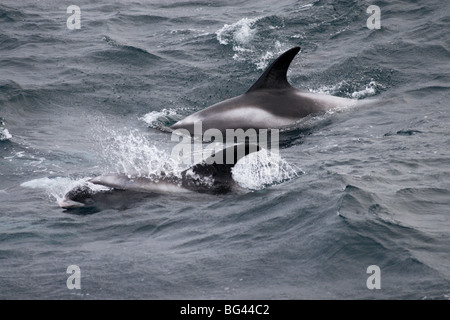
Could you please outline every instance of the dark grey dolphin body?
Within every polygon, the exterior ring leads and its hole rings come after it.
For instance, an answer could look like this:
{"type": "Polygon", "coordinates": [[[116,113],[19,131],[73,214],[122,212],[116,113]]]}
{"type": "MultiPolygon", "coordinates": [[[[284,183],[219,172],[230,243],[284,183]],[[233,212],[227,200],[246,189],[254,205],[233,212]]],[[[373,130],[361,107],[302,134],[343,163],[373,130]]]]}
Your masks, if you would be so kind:
{"type": "Polygon", "coordinates": [[[270,129],[279,128],[291,125],[300,119],[310,114],[323,111],[340,106],[352,105],[354,100],[322,94],[317,94],[295,88],[290,85],[287,79],[287,73],[290,63],[299,51],[300,47],[294,47],[281,55],[269,66],[261,76],[245,94],[220,102],[186,117],[171,126],[172,129],[187,129],[193,136],[194,132],[194,124],[201,121],[203,131],[214,128],[223,132],[227,129],[270,129]]]}
{"type": "Polygon", "coordinates": [[[126,198],[127,194],[134,195],[137,193],[167,193],[194,192],[214,194],[224,194],[232,191],[235,187],[235,183],[232,177],[232,169],[239,160],[250,153],[259,151],[261,147],[251,144],[240,144],[223,149],[205,160],[181,172],[180,176],[170,175],[163,175],[157,176],[153,175],[132,177],[125,174],[108,174],[96,177],[89,180],[90,183],[110,188],[102,191],[96,191],[90,188],[87,184],[78,186],[67,193],[59,203],[60,207],[67,209],[74,208],[83,207],[87,205],[94,205],[100,201],[104,202],[115,197],[126,198]]]}

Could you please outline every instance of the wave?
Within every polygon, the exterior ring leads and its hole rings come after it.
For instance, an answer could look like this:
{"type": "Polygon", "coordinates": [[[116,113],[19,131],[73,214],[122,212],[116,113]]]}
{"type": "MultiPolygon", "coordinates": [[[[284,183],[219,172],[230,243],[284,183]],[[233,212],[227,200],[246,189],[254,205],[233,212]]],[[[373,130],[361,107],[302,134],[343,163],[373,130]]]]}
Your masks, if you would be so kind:
{"type": "Polygon", "coordinates": [[[6,6],[2,4],[0,4],[0,21],[4,22],[8,22],[23,21],[26,17],[20,10],[6,6]]]}
{"type": "Polygon", "coordinates": [[[162,16],[147,14],[128,14],[121,12],[120,12],[116,14],[112,20],[116,21],[117,19],[120,24],[124,24],[128,25],[133,24],[140,26],[144,24],[155,24],[164,22],[168,20],[169,20],[169,18],[162,16]]]}
{"type": "MultiPolygon", "coordinates": [[[[448,268],[448,256],[443,253],[448,245],[448,240],[445,236],[449,227],[448,221],[441,214],[448,208],[449,190],[442,188],[413,187],[401,188],[396,191],[391,181],[383,181],[389,184],[390,188],[374,188],[373,184],[361,185],[346,185],[339,204],[337,214],[356,233],[365,238],[370,239],[381,246],[390,250],[395,250],[401,255],[403,260],[421,267],[433,269],[448,278],[450,274],[448,268]],[[437,239],[445,239],[442,248],[435,246],[437,239]]],[[[381,181],[385,179],[380,177],[371,179],[381,181]]]]}
{"type": "Polygon", "coordinates": [[[0,34],[0,42],[2,51],[11,50],[18,48],[23,42],[21,42],[18,38],[4,34],[0,34]]]}
{"type": "Polygon", "coordinates": [[[153,59],[161,59],[160,57],[146,50],[135,45],[126,44],[124,41],[114,40],[114,39],[110,37],[105,35],[104,37],[103,35],[103,40],[108,44],[113,47],[116,47],[120,49],[126,50],[133,51],[137,53],[141,53],[144,54],[153,59]]]}

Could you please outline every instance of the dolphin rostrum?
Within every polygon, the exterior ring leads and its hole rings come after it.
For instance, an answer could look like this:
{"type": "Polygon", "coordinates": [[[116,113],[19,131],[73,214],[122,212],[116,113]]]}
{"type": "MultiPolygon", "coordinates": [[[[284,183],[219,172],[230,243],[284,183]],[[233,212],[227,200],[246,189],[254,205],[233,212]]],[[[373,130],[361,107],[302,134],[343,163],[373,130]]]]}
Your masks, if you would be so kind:
{"type": "Polygon", "coordinates": [[[271,129],[289,126],[305,116],[340,106],[346,106],[352,104],[354,100],[323,94],[317,94],[295,88],[290,85],[287,79],[287,73],[290,63],[300,50],[300,47],[294,47],[281,55],[272,63],[246,93],[230,99],[225,100],[188,116],[172,125],[171,129],[186,129],[193,136],[195,123],[201,122],[203,134],[207,129],[218,129],[223,133],[228,129],[271,129]]]}

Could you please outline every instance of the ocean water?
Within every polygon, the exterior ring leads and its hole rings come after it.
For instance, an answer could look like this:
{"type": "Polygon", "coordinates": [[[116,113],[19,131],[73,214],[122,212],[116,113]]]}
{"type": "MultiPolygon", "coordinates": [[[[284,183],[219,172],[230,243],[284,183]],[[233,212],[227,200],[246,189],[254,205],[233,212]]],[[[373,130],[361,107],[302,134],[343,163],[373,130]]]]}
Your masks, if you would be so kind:
{"type": "Polygon", "coordinates": [[[445,1],[230,1],[78,1],[80,29],[68,28],[68,4],[57,0],[23,1],[2,0],[0,10],[0,299],[450,299],[450,112],[449,108],[450,76],[450,4],[445,1]],[[62,210],[56,202],[71,188],[99,174],[114,172],[146,174],[179,169],[169,156],[174,143],[163,127],[207,106],[245,92],[277,55],[296,45],[302,48],[290,67],[288,78],[298,88],[358,100],[359,105],[308,117],[283,133],[286,140],[279,152],[279,170],[267,171],[271,160],[238,164],[232,174],[243,192],[220,195],[190,194],[138,194],[109,202],[94,210],[62,210]],[[379,5],[381,29],[368,29],[368,5],[379,5]],[[81,289],[68,289],[68,266],[79,266],[81,289]],[[370,289],[367,282],[380,284],[380,289],[370,289]],[[372,265],[379,266],[379,272],[367,272],[372,265]]]}

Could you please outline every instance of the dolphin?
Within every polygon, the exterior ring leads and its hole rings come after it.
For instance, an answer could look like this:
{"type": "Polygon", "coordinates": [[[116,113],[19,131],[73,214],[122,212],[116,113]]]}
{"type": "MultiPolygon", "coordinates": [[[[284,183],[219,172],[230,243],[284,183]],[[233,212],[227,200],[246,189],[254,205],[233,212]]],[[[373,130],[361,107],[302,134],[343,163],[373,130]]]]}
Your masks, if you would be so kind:
{"type": "Polygon", "coordinates": [[[246,143],[231,146],[219,151],[202,161],[182,171],[180,175],[168,174],[141,176],[130,176],[126,174],[106,174],[90,179],[87,184],[80,185],[67,192],[61,201],[58,202],[60,207],[66,209],[76,208],[95,205],[96,201],[107,201],[115,196],[123,199],[129,196],[130,198],[137,193],[159,193],[157,194],[188,192],[195,192],[213,194],[224,194],[237,189],[236,184],[232,178],[232,169],[239,160],[251,153],[260,151],[262,148],[255,144],[246,143]],[[99,191],[89,187],[89,183],[106,187],[99,191]]]}
{"type": "Polygon", "coordinates": [[[317,94],[295,88],[288,83],[287,76],[287,71],[293,59],[300,50],[300,47],[294,47],[280,55],[264,72],[248,91],[239,96],[222,101],[188,116],[169,127],[174,130],[185,129],[194,136],[194,124],[201,122],[202,133],[209,129],[217,129],[224,133],[229,129],[275,129],[289,126],[307,115],[324,111],[337,107],[347,106],[353,104],[355,100],[323,94],[317,94]]]}

